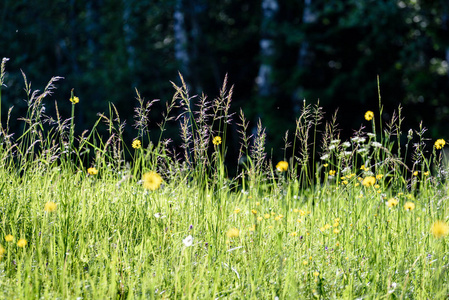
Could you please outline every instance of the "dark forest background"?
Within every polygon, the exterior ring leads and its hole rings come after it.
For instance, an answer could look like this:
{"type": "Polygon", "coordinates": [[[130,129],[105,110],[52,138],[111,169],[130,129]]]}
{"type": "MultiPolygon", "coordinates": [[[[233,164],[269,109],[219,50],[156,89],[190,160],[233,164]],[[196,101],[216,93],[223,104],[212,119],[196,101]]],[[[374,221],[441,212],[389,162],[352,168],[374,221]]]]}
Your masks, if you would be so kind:
{"type": "MultiPolygon", "coordinates": [[[[2,91],[2,120],[6,119],[7,109],[12,106],[11,131],[16,132],[22,125],[18,118],[26,113],[26,97],[21,70],[25,73],[33,88],[43,90],[51,76],[62,76],[52,97],[45,99],[46,114],[55,114],[55,99],[63,116],[70,117],[71,104],[69,100],[71,88],[80,99],[76,107],[76,128],[78,133],[93,126],[100,112],[108,112],[108,102],[114,103],[128,124],[124,138],[130,141],[137,135],[133,127],[133,109],[137,105],[135,87],[146,100],[161,99],[152,108],[149,125],[155,128],[174,92],[171,82],[179,83],[178,71],[183,74],[192,95],[204,92],[212,99],[217,96],[226,74],[234,86],[233,111],[237,112],[241,107],[253,127],[260,117],[267,133],[267,149],[273,149],[272,156],[282,158],[283,137],[286,130],[293,131],[305,98],[308,103],[321,103],[328,120],[338,107],[338,125],[348,137],[364,123],[363,116],[368,109],[378,113],[377,75],[379,75],[384,111],[383,119],[388,120],[401,104],[404,108],[404,132],[418,128],[421,121],[429,129],[428,137],[446,138],[449,118],[449,0],[426,1],[412,0],[395,1],[365,0],[257,0],[188,0],[100,0],[96,1],[74,0],[1,0],[0,5],[0,56],[10,58],[6,66],[7,73],[2,91]]],[[[231,155],[238,149],[239,139],[232,124],[228,142],[231,155]]],[[[179,128],[177,122],[172,122],[166,135],[178,136],[179,128]]]]}

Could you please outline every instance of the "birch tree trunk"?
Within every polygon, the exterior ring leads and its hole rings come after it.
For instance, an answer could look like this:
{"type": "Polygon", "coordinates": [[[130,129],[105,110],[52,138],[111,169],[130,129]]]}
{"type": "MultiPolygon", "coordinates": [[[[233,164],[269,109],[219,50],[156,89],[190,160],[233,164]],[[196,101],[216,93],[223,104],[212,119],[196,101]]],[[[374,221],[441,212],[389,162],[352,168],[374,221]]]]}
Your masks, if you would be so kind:
{"type": "Polygon", "coordinates": [[[179,65],[179,72],[186,78],[190,78],[190,58],[188,48],[188,36],[186,28],[185,19],[185,8],[183,0],[176,0],[175,8],[173,18],[174,16],[174,24],[173,28],[174,32],[174,46],[175,58],[179,65]]]}
{"type": "Polygon", "coordinates": [[[262,0],[262,19],[261,30],[260,51],[261,61],[256,82],[258,89],[258,93],[260,97],[268,97],[273,94],[273,63],[275,51],[275,43],[273,31],[273,25],[275,21],[275,18],[279,10],[279,5],[277,0],[262,0]]]}

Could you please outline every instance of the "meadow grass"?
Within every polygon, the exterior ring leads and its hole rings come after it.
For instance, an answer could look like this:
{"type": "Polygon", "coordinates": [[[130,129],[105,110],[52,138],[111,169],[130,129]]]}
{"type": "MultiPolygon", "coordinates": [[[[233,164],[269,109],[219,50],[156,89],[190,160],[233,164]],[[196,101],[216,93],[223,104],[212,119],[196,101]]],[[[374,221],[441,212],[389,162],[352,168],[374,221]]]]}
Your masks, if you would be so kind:
{"type": "Polygon", "coordinates": [[[173,84],[175,93],[159,126],[159,140],[145,144],[149,137],[148,113],[155,101],[145,101],[137,91],[136,136],[131,146],[123,141],[124,124],[113,104],[108,115],[101,114],[91,130],[79,136],[74,135],[74,111],[79,100],[71,91],[72,113],[70,119],[62,119],[57,111],[56,120],[44,115],[41,108],[43,99],[50,95],[58,78],[53,78],[43,93],[31,91],[24,75],[29,109],[24,121],[23,133],[16,137],[9,133],[8,120],[2,127],[0,150],[0,299],[338,299],[446,299],[449,295],[448,268],[448,239],[447,170],[443,162],[444,139],[427,145],[423,126],[401,137],[402,108],[384,125],[379,117],[383,109],[379,100],[379,113],[366,113],[365,127],[358,131],[347,141],[340,141],[335,116],[323,125],[324,116],[321,106],[304,104],[293,138],[286,134],[285,153],[294,153],[280,162],[272,162],[265,152],[265,132],[260,121],[255,136],[248,136],[249,124],[242,112],[236,117],[229,112],[233,89],[228,89],[226,79],[217,98],[209,102],[206,96],[191,97],[181,76],[181,86],[173,84]],[[237,117],[241,138],[240,163],[236,178],[229,178],[225,167],[227,125],[237,117]],[[164,134],[167,122],[178,122],[183,142],[179,154],[164,134]],[[105,140],[98,135],[97,126],[108,126],[109,137],[105,140]]]}

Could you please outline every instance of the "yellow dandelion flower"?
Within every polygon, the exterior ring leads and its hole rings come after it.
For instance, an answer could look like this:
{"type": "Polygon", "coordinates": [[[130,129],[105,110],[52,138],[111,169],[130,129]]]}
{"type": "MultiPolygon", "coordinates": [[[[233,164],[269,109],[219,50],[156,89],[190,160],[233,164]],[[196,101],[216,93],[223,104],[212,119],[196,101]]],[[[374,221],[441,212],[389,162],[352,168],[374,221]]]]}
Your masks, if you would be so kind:
{"type": "Polygon", "coordinates": [[[336,247],[340,247],[338,246],[340,245],[338,241],[336,244],[336,247]]]}
{"type": "Polygon", "coordinates": [[[305,216],[306,214],[307,213],[303,210],[299,210],[299,214],[302,216],[305,216]]]}
{"type": "Polygon", "coordinates": [[[374,113],[371,111],[367,111],[364,116],[367,121],[371,121],[374,117],[374,113]]]}
{"type": "Polygon", "coordinates": [[[280,161],[276,166],[276,169],[281,172],[289,170],[288,169],[288,162],[284,161],[280,161]]]}
{"type": "Polygon", "coordinates": [[[25,247],[27,244],[27,240],[25,239],[19,239],[17,243],[17,246],[21,248],[25,247]]]}
{"type": "Polygon", "coordinates": [[[57,208],[57,204],[51,201],[49,201],[45,204],[44,209],[44,211],[48,212],[52,212],[56,211],[57,208]]]}
{"type": "Polygon", "coordinates": [[[220,136],[215,136],[212,141],[213,144],[216,145],[220,145],[222,142],[222,140],[220,136]]]}
{"type": "Polygon", "coordinates": [[[308,261],[306,260],[304,260],[303,263],[303,265],[308,265],[308,261]]]}
{"type": "Polygon", "coordinates": [[[374,186],[376,182],[376,178],[373,176],[368,176],[364,178],[362,182],[362,185],[367,187],[374,186]]]}
{"type": "Polygon", "coordinates": [[[313,271],[313,276],[318,277],[320,273],[316,271],[314,273],[313,271]]]}
{"type": "Polygon", "coordinates": [[[302,223],[302,220],[298,219],[297,218],[297,223],[302,223]]]}
{"type": "Polygon", "coordinates": [[[324,227],[324,229],[328,229],[332,227],[331,226],[330,224],[325,224],[324,227]]]}
{"type": "Polygon", "coordinates": [[[414,209],[415,208],[415,204],[412,202],[406,202],[404,205],[404,209],[408,211],[410,211],[414,209]]]}
{"type": "Polygon", "coordinates": [[[365,170],[365,165],[362,165],[360,168],[360,170],[365,170]]]}
{"type": "Polygon", "coordinates": [[[256,202],[255,205],[258,206],[260,205],[260,202],[256,202]]]}
{"type": "Polygon", "coordinates": [[[329,173],[330,176],[334,176],[336,173],[336,171],[334,170],[330,170],[329,173]]]}
{"type": "Polygon", "coordinates": [[[75,96],[71,96],[71,98],[69,99],[72,104],[75,104],[79,103],[79,98],[75,96]]]}
{"type": "Polygon", "coordinates": [[[253,209],[251,211],[252,214],[256,215],[257,214],[257,210],[253,209]]]}
{"type": "Polygon", "coordinates": [[[341,180],[342,180],[346,179],[346,176],[341,176],[341,180]]]}
{"type": "Polygon", "coordinates": [[[386,203],[386,205],[390,208],[396,206],[398,204],[398,200],[397,200],[394,198],[390,198],[386,203]]]}
{"type": "Polygon", "coordinates": [[[279,218],[283,218],[285,216],[283,214],[279,214],[278,216],[279,218]]]}
{"type": "Polygon", "coordinates": [[[339,222],[340,220],[340,218],[336,218],[335,217],[334,222],[339,222]]]}
{"type": "Polygon", "coordinates": [[[163,181],[161,176],[157,173],[153,171],[143,174],[142,178],[143,182],[143,187],[146,189],[153,191],[159,188],[162,182],[163,181]]]}
{"type": "Polygon", "coordinates": [[[249,227],[249,231],[255,231],[256,227],[256,225],[251,225],[253,226],[249,227]]]}
{"type": "Polygon", "coordinates": [[[428,176],[430,173],[431,172],[427,171],[423,173],[424,176],[428,176]]]}
{"type": "Polygon", "coordinates": [[[237,214],[241,212],[241,209],[240,208],[236,208],[234,211],[235,214],[237,214]]]}
{"type": "Polygon", "coordinates": [[[6,235],[4,239],[5,239],[6,242],[12,242],[14,239],[13,235],[9,234],[10,235],[6,235]]]}
{"type": "Polygon", "coordinates": [[[338,228],[334,228],[333,232],[334,234],[338,234],[339,233],[339,229],[338,228]]]}
{"type": "Polygon", "coordinates": [[[347,180],[343,180],[342,183],[343,185],[347,185],[349,182],[347,180]]]}
{"type": "Polygon", "coordinates": [[[297,236],[297,232],[291,232],[289,235],[293,237],[296,236],[297,236]]]}
{"type": "Polygon", "coordinates": [[[258,218],[257,216],[257,221],[259,221],[259,222],[263,220],[263,217],[259,216],[258,218]]]}
{"type": "Polygon", "coordinates": [[[278,216],[277,215],[274,219],[275,221],[279,221],[281,218],[278,216]]]}
{"type": "Polygon", "coordinates": [[[380,187],[380,185],[379,184],[375,184],[374,187],[375,189],[379,189],[380,187]]]}
{"type": "Polygon", "coordinates": [[[274,216],[277,214],[275,212],[271,212],[271,215],[274,216]]]}
{"type": "Polygon", "coordinates": [[[432,225],[431,229],[431,233],[437,238],[439,238],[447,236],[449,233],[449,226],[446,222],[442,221],[437,221],[432,225]]]}
{"type": "Polygon", "coordinates": [[[267,219],[271,218],[270,217],[270,215],[271,214],[268,213],[264,214],[264,218],[267,219]]]}
{"type": "Polygon", "coordinates": [[[434,147],[437,149],[442,149],[445,145],[446,143],[444,139],[439,139],[435,141],[434,147]]]}
{"type": "Polygon", "coordinates": [[[414,171],[413,174],[413,176],[417,176],[419,172],[418,171],[414,171]]]}
{"type": "Polygon", "coordinates": [[[356,184],[355,182],[355,185],[356,187],[360,185],[361,184],[357,182],[356,184]]]}
{"type": "Polygon", "coordinates": [[[328,163],[326,163],[322,165],[325,167],[328,167],[328,163]]]}
{"type": "Polygon", "coordinates": [[[226,234],[228,238],[234,238],[239,237],[239,229],[235,228],[232,228],[228,230],[226,234]]]}
{"type": "Polygon", "coordinates": [[[132,148],[137,149],[141,148],[141,141],[137,139],[133,140],[132,144],[132,148]]]}
{"type": "Polygon", "coordinates": [[[384,175],[382,174],[377,174],[376,177],[376,179],[382,179],[384,175]]]}
{"type": "Polygon", "coordinates": [[[339,226],[339,222],[335,222],[333,225],[333,227],[338,227],[339,226]]]}
{"type": "Polygon", "coordinates": [[[88,168],[87,173],[88,171],[88,174],[92,175],[96,175],[98,174],[98,170],[94,167],[90,167],[92,168],[88,168]]]}

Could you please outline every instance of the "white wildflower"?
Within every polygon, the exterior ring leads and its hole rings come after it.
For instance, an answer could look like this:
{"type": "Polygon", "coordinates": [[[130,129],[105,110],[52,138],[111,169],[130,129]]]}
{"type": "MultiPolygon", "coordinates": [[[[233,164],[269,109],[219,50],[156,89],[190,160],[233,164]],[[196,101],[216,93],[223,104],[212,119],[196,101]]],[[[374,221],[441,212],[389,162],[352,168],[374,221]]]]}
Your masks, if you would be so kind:
{"type": "Polygon", "coordinates": [[[350,142],[346,141],[347,142],[342,143],[342,146],[345,148],[349,148],[347,147],[351,146],[350,142]]]}
{"type": "Polygon", "coordinates": [[[379,148],[382,147],[382,144],[378,142],[375,141],[371,143],[373,147],[379,148]]]}
{"type": "Polygon", "coordinates": [[[326,154],[322,156],[319,158],[322,160],[327,160],[329,158],[329,154],[326,154]]]}
{"type": "Polygon", "coordinates": [[[375,137],[375,134],[373,133],[367,133],[367,135],[371,138],[375,137]]]}
{"type": "Polygon", "coordinates": [[[185,246],[185,247],[189,247],[192,246],[193,242],[193,237],[190,235],[188,236],[184,239],[182,241],[185,246]]]}

